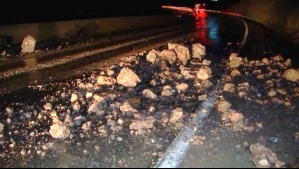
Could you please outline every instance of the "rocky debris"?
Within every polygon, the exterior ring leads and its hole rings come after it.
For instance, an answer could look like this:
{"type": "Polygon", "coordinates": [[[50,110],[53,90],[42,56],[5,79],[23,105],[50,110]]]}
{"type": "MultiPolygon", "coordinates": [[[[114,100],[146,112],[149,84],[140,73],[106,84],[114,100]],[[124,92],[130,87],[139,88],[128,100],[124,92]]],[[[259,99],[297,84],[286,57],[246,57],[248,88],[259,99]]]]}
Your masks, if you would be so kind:
{"type": "Polygon", "coordinates": [[[212,70],[208,67],[204,66],[200,68],[197,73],[196,77],[201,80],[206,80],[210,78],[212,73],[212,70]]]}
{"type": "Polygon", "coordinates": [[[222,113],[225,113],[229,111],[231,106],[232,105],[228,102],[224,100],[223,101],[219,101],[217,105],[217,110],[222,113]]]}
{"type": "Polygon", "coordinates": [[[292,63],[291,59],[287,59],[284,63],[285,66],[288,67],[292,65],[292,63]]]}
{"type": "Polygon", "coordinates": [[[232,83],[226,83],[223,88],[223,91],[230,92],[230,93],[234,93],[236,90],[235,85],[232,83]]]}
{"type": "Polygon", "coordinates": [[[274,153],[269,149],[260,143],[258,143],[250,145],[250,151],[252,155],[252,160],[254,164],[257,168],[266,168],[275,167],[280,168],[284,166],[285,165],[284,162],[278,160],[275,153],[274,153]]]}
{"type": "Polygon", "coordinates": [[[183,116],[183,112],[184,113],[182,108],[177,108],[173,110],[170,117],[169,122],[171,123],[175,123],[181,120],[183,116]]]}
{"type": "Polygon", "coordinates": [[[154,127],[154,123],[155,121],[154,117],[148,117],[147,119],[143,120],[137,119],[139,120],[132,120],[132,122],[129,127],[131,129],[129,130],[134,130],[136,134],[141,134],[145,132],[147,131],[145,130],[152,129],[154,127]]]}
{"type": "Polygon", "coordinates": [[[232,69],[230,76],[233,77],[239,76],[241,73],[240,74],[239,70],[235,69],[233,71],[232,69]]]}
{"type": "Polygon", "coordinates": [[[283,62],[284,60],[284,59],[281,55],[277,55],[273,57],[272,60],[278,62],[283,62]]]}
{"type": "Polygon", "coordinates": [[[88,99],[89,99],[93,97],[93,93],[89,92],[87,92],[85,97],[88,99]]]}
{"type": "Polygon", "coordinates": [[[99,76],[97,80],[97,84],[100,85],[114,85],[116,83],[116,79],[115,79],[111,77],[99,76]]]}
{"type": "Polygon", "coordinates": [[[295,142],[298,143],[299,143],[299,132],[295,133],[294,138],[295,136],[295,142]]]}
{"type": "Polygon", "coordinates": [[[89,114],[94,113],[98,115],[100,115],[104,114],[104,112],[102,108],[102,104],[100,103],[94,103],[89,106],[87,111],[89,114]]]}
{"type": "Polygon", "coordinates": [[[195,145],[202,145],[205,140],[206,142],[206,137],[204,136],[200,136],[194,135],[191,139],[191,143],[195,145]]]}
{"type": "Polygon", "coordinates": [[[123,86],[131,88],[136,86],[137,84],[141,82],[140,78],[130,69],[125,67],[125,68],[122,69],[117,77],[117,83],[123,85],[123,86]]]}
{"type": "Polygon", "coordinates": [[[176,91],[172,89],[170,85],[166,85],[165,87],[164,85],[162,92],[161,91],[161,96],[167,97],[172,96],[175,92],[176,91]]]}
{"type": "Polygon", "coordinates": [[[202,61],[202,63],[203,65],[208,66],[213,62],[205,59],[202,61]]]}
{"type": "Polygon", "coordinates": [[[155,64],[156,63],[158,59],[158,54],[159,56],[160,52],[156,50],[151,50],[147,55],[146,57],[147,61],[152,62],[150,63],[155,64]]]}
{"type": "Polygon", "coordinates": [[[181,76],[182,74],[183,78],[188,79],[193,79],[196,77],[189,72],[191,71],[189,71],[182,65],[181,64],[179,68],[181,72],[181,76]]]}
{"type": "Polygon", "coordinates": [[[188,84],[184,83],[178,85],[177,84],[176,89],[181,92],[185,92],[188,88],[188,84]]]}
{"type": "Polygon", "coordinates": [[[177,61],[177,57],[175,52],[172,50],[163,50],[159,55],[159,56],[162,60],[166,60],[171,64],[175,63],[177,61]]]}
{"type": "Polygon", "coordinates": [[[71,101],[72,103],[77,101],[78,99],[78,95],[75,93],[74,92],[71,96],[71,101]]]}
{"type": "Polygon", "coordinates": [[[82,125],[82,129],[86,131],[89,130],[90,130],[91,124],[92,126],[92,121],[88,121],[86,122],[82,125]]]}
{"type": "Polygon", "coordinates": [[[232,68],[237,68],[242,64],[242,60],[243,60],[240,56],[239,58],[237,53],[232,53],[229,58],[230,63],[229,61],[229,67],[232,68]]]}
{"type": "Polygon", "coordinates": [[[51,103],[47,103],[43,106],[46,111],[51,111],[52,109],[52,104],[51,103]]]}
{"type": "Polygon", "coordinates": [[[198,101],[205,101],[207,99],[207,95],[206,94],[198,96],[198,101]]]}
{"type": "Polygon", "coordinates": [[[267,58],[263,58],[262,61],[262,63],[266,64],[264,65],[269,65],[271,63],[269,59],[267,58]]]}
{"type": "Polygon", "coordinates": [[[68,127],[68,126],[63,123],[55,123],[57,124],[53,124],[50,128],[50,131],[49,132],[53,138],[57,139],[64,140],[69,137],[70,133],[70,131],[68,127]]]}
{"type": "Polygon", "coordinates": [[[172,43],[168,43],[168,50],[174,50],[176,54],[178,59],[185,65],[190,58],[190,54],[189,50],[186,46],[179,44],[172,43]]]}
{"type": "Polygon", "coordinates": [[[294,82],[295,82],[299,81],[299,70],[291,69],[286,70],[283,74],[283,77],[288,80],[294,82]]]}
{"type": "Polygon", "coordinates": [[[99,103],[105,100],[106,99],[98,94],[94,94],[96,95],[93,95],[93,98],[95,102],[99,103]]]}
{"type": "Polygon", "coordinates": [[[127,101],[121,105],[120,108],[121,111],[124,112],[136,113],[139,111],[135,109],[130,105],[131,104],[127,101]]]}
{"type": "Polygon", "coordinates": [[[197,58],[201,60],[203,59],[204,55],[206,55],[206,50],[205,46],[204,46],[200,43],[195,43],[197,44],[192,44],[192,58],[197,58]]]}
{"type": "Polygon", "coordinates": [[[23,54],[30,53],[34,52],[36,43],[36,39],[30,35],[29,35],[25,37],[22,43],[21,48],[22,48],[21,53],[23,54]]]}
{"type": "Polygon", "coordinates": [[[142,94],[147,98],[153,99],[153,100],[157,99],[157,95],[154,93],[149,89],[146,89],[142,91],[142,94]]]}

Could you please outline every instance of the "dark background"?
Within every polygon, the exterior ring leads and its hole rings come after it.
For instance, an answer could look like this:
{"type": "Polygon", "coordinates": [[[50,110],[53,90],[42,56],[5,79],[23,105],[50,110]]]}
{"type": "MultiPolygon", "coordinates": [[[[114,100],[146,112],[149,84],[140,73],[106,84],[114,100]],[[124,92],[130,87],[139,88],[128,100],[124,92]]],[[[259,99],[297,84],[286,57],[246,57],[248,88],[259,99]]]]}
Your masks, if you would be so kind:
{"type": "Polygon", "coordinates": [[[206,3],[208,9],[221,9],[239,1],[240,0],[219,0],[217,3],[210,0],[72,0],[38,0],[3,0],[1,5],[0,16],[0,24],[2,25],[24,23],[41,22],[56,21],[80,19],[108,17],[128,16],[149,15],[158,15],[172,12],[161,8],[162,5],[170,5],[194,7],[194,3],[206,3]]]}

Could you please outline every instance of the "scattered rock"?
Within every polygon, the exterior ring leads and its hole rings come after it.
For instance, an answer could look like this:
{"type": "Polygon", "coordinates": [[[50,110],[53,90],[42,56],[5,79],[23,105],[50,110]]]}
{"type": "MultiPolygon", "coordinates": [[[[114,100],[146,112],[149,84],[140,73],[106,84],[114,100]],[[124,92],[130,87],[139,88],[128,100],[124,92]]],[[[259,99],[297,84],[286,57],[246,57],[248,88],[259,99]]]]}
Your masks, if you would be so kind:
{"type": "Polygon", "coordinates": [[[168,49],[171,50],[173,49],[174,50],[176,54],[178,59],[185,65],[190,58],[190,54],[189,49],[185,46],[184,45],[176,44],[168,43],[168,49]]]}
{"type": "Polygon", "coordinates": [[[168,97],[168,96],[172,96],[175,92],[171,87],[170,85],[166,85],[165,87],[164,85],[162,92],[161,91],[161,96],[168,97]]]}
{"type": "Polygon", "coordinates": [[[198,100],[201,101],[205,101],[207,99],[207,95],[205,94],[203,95],[198,96],[198,100]]]}
{"type": "Polygon", "coordinates": [[[289,69],[285,71],[283,75],[284,78],[290,81],[294,82],[299,81],[299,70],[291,69],[289,69]]]}
{"type": "Polygon", "coordinates": [[[164,60],[166,60],[171,64],[175,63],[177,61],[177,57],[175,52],[172,50],[163,50],[159,55],[160,58],[164,60]]]}
{"type": "Polygon", "coordinates": [[[276,96],[277,93],[276,92],[274,89],[271,89],[268,93],[269,98],[270,97],[272,97],[276,96]]]}
{"type": "Polygon", "coordinates": [[[86,131],[89,130],[92,124],[92,121],[88,121],[86,122],[82,125],[82,129],[86,131]]]}
{"type": "Polygon", "coordinates": [[[177,84],[176,89],[181,92],[185,92],[188,88],[188,84],[184,83],[178,85],[177,84]]]}
{"type": "Polygon", "coordinates": [[[201,67],[197,73],[197,78],[201,80],[206,80],[210,78],[212,73],[211,69],[208,67],[205,66],[201,67]]]}
{"type": "Polygon", "coordinates": [[[137,113],[139,111],[135,109],[128,103],[130,102],[125,102],[124,104],[120,106],[120,110],[123,112],[137,113]]]}
{"type": "Polygon", "coordinates": [[[291,59],[288,58],[284,63],[284,65],[288,67],[292,65],[292,63],[291,59]]]}
{"type": "Polygon", "coordinates": [[[169,120],[170,123],[175,123],[182,119],[183,115],[183,109],[181,108],[177,108],[173,110],[169,120]]]}
{"type": "Polygon", "coordinates": [[[89,92],[86,93],[86,98],[88,99],[93,97],[93,93],[89,92]]]}
{"type": "Polygon", "coordinates": [[[235,69],[231,72],[230,76],[235,77],[240,75],[241,73],[240,74],[239,70],[235,69]]]}
{"type": "Polygon", "coordinates": [[[264,65],[269,65],[270,64],[270,60],[267,58],[263,58],[262,61],[262,63],[266,64],[264,65]]]}
{"type": "Polygon", "coordinates": [[[233,124],[233,125],[239,122],[244,120],[244,115],[240,113],[236,112],[233,113],[228,116],[228,117],[233,124]]]}
{"type": "Polygon", "coordinates": [[[141,82],[140,78],[130,69],[125,67],[125,68],[122,69],[117,77],[117,82],[122,85],[126,87],[134,87],[139,83],[141,82]]]}
{"type": "Polygon", "coordinates": [[[29,35],[25,37],[22,43],[21,48],[22,48],[21,53],[23,54],[30,53],[34,52],[36,43],[36,39],[30,35],[29,35]]]}
{"type": "Polygon", "coordinates": [[[55,123],[57,124],[53,124],[50,128],[50,131],[49,132],[53,138],[57,139],[64,140],[69,137],[70,133],[70,131],[68,127],[68,126],[63,123],[55,123]]]}
{"type": "Polygon", "coordinates": [[[224,100],[225,101],[220,101],[217,106],[218,111],[222,113],[225,113],[229,111],[231,106],[232,105],[228,102],[224,100]]]}
{"type": "Polygon", "coordinates": [[[144,130],[151,129],[154,127],[154,123],[155,121],[154,117],[150,117],[145,120],[132,120],[132,122],[129,127],[131,130],[135,130],[140,134],[144,133],[146,131],[144,130]]]}
{"type": "Polygon", "coordinates": [[[151,50],[147,55],[146,57],[147,61],[152,62],[150,63],[155,64],[156,63],[158,58],[157,58],[159,54],[159,51],[153,50],[151,50]]]}
{"type": "Polygon", "coordinates": [[[229,63],[229,67],[231,68],[235,68],[239,67],[242,63],[242,58],[237,56],[239,55],[236,53],[232,53],[229,58],[230,62],[229,63]]]}
{"type": "Polygon", "coordinates": [[[223,91],[230,92],[230,93],[234,93],[236,89],[235,90],[235,85],[231,83],[226,83],[223,88],[223,91]]]}
{"type": "Polygon", "coordinates": [[[195,43],[197,44],[192,44],[192,58],[197,58],[201,60],[202,60],[205,54],[206,54],[206,50],[205,46],[204,46],[200,43],[195,43]]]}
{"type": "Polygon", "coordinates": [[[116,79],[115,79],[111,77],[99,76],[97,80],[97,84],[100,85],[114,85],[116,83],[116,79]]]}
{"type": "Polygon", "coordinates": [[[284,61],[284,59],[281,55],[277,55],[271,59],[275,60],[274,61],[280,62],[284,61]]]}
{"type": "Polygon", "coordinates": [[[260,168],[264,168],[266,167],[268,168],[273,166],[274,165],[278,165],[283,166],[284,164],[284,163],[278,160],[275,153],[274,153],[269,149],[260,143],[258,143],[250,145],[250,150],[253,157],[252,156],[252,160],[256,167],[260,168]]]}
{"type": "Polygon", "coordinates": [[[72,103],[77,101],[78,99],[78,95],[74,93],[71,95],[71,101],[72,103]]]}
{"type": "Polygon", "coordinates": [[[146,89],[142,91],[142,94],[147,98],[153,99],[153,100],[157,99],[157,95],[154,93],[149,89],[146,89]]]}

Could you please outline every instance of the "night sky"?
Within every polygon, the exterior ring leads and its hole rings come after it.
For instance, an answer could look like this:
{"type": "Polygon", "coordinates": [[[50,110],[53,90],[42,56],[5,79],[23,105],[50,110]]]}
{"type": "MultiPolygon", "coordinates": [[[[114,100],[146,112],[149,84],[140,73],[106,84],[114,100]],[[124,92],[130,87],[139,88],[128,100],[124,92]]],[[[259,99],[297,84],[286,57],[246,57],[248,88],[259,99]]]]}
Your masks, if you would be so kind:
{"type": "MultiPolygon", "coordinates": [[[[167,13],[171,12],[166,10],[166,11],[161,8],[162,5],[167,5],[186,6],[193,7],[195,3],[200,3],[204,2],[208,4],[212,7],[219,7],[220,2],[215,3],[215,2],[212,3],[207,0],[72,0],[53,0],[49,1],[43,0],[35,1],[37,0],[8,0],[2,4],[0,21],[0,25],[24,23],[41,22],[81,19],[104,17],[130,16],[147,15],[151,15],[167,13]]],[[[222,0],[224,1],[233,2],[239,0],[222,0]]]]}

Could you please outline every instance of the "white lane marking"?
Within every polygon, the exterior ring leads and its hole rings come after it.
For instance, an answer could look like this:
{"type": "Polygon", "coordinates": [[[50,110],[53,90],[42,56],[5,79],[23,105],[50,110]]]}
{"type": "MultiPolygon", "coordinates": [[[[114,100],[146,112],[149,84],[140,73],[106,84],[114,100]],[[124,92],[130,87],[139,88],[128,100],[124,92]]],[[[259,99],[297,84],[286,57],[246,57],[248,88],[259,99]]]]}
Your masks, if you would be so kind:
{"type": "MultiPolygon", "coordinates": [[[[198,118],[194,118],[190,121],[192,122],[188,124],[188,126],[183,129],[182,130],[177,137],[169,147],[162,158],[155,167],[156,168],[175,168],[180,166],[189,148],[190,143],[193,136],[198,127],[202,127],[204,118],[208,117],[213,107],[216,100],[217,96],[213,90],[210,96],[206,101],[201,104],[196,111],[198,114],[198,118]]],[[[219,82],[214,89],[215,91],[220,86],[219,82]]]]}
{"type": "Polygon", "coordinates": [[[245,28],[245,32],[243,38],[243,39],[240,45],[239,52],[237,53],[240,53],[240,51],[244,46],[248,38],[248,31],[249,33],[248,29],[249,31],[248,26],[246,22],[246,20],[245,22],[242,18],[241,20],[244,24],[245,28]]]}

